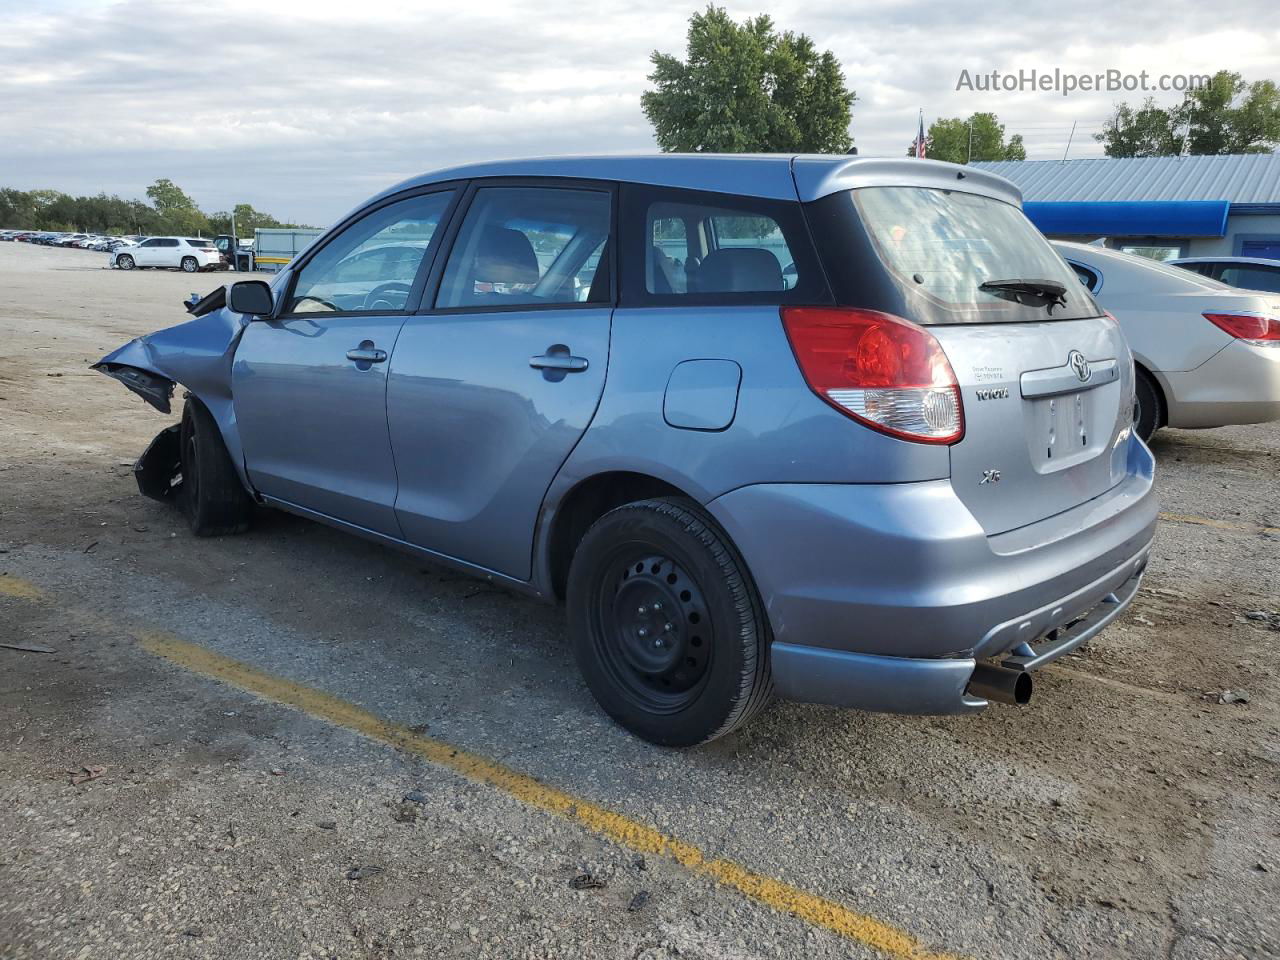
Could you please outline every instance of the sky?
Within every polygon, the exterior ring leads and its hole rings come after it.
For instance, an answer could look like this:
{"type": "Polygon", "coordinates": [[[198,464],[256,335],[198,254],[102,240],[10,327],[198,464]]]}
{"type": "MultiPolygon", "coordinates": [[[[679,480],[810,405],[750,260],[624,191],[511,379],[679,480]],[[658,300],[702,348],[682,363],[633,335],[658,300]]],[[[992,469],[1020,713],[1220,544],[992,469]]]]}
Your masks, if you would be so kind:
{"type": "MultiPolygon", "coordinates": [[[[405,3],[388,0],[211,0],[205,3],[145,1],[0,0],[0,186],[139,196],[160,176],[177,182],[209,213],[246,202],[283,220],[325,226],[371,195],[407,177],[462,162],[508,157],[657,151],[640,103],[654,49],[683,56],[688,19],[701,2],[592,4],[584,1],[405,3]]],[[[1072,126],[1071,159],[1102,155],[1093,138],[1118,100],[1141,101],[1143,93],[956,90],[961,76],[1029,69],[1089,74],[1110,70],[1158,76],[1236,70],[1248,80],[1280,78],[1280,23],[1273,0],[1118,2],[1114,0],[870,0],[807,0],[760,5],[723,3],[736,19],[767,12],[781,28],[804,32],[841,62],[848,86],[858,94],[850,128],[861,155],[902,155],[915,135],[920,108],[926,120],[991,110],[1027,143],[1028,159],[1062,159],[1072,126]]],[[[1177,102],[1182,94],[1151,92],[1161,104],[1177,102]]]]}

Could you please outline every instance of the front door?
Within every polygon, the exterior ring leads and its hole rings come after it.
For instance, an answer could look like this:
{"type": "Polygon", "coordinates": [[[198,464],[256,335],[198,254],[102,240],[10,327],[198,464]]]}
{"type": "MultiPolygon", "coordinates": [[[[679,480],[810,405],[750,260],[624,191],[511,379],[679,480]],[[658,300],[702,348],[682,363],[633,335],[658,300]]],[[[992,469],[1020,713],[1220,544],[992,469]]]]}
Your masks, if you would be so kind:
{"type": "Polygon", "coordinates": [[[546,489],[593,417],[605,381],[612,307],[609,258],[605,253],[610,227],[611,195],[606,189],[499,185],[476,190],[449,256],[433,310],[408,319],[391,362],[387,412],[399,479],[396,514],[406,541],[521,580],[530,577],[533,530],[546,489]]]}
{"type": "Polygon", "coordinates": [[[397,479],[387,426],[386,397],[388,362],[410,305],[418,295],[437,243],[437,229],[454,194],[447,191],[417,195],[382,205],[345,228],[316,251],[280,289],[286,299],[276,318],[252,322],[242,335],[233,366],[233,397],[249,478],[262,494],[389,536],[401,536],[393,511],[397,479]]]}

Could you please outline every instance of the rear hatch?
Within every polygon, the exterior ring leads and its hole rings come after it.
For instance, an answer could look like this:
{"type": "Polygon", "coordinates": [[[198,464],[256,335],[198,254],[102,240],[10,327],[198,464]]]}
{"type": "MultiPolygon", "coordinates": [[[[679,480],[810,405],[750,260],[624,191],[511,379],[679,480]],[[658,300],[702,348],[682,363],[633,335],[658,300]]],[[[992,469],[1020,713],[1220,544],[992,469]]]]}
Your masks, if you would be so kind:
{"type": "Polygon", "coordinates": [[[908,186],[857,188],[812,204],[810,217],[840,304],[890,313],[920,325],[937,339],[954,372],[963,408],[964,434],[950,447],[952,487],[990,536],[1046,519],[1103,494],[1125,478],[1133,405],[1132,358],[1119,326],[1102,312],[1074,273],[1012,202],[986,193],[908,186]]]}
{"type": "Polygon", "coordinates": [[[989,534],[1001,533],[1049,517],[1103,494],[1126,477],[1127,439],[1133,411],[1131,359],[1118,327],[1106,317],[1078,320],[930,328],[947,354],[959,382],[965,418],[965,436],[951,448],[952,487],[989,534]]]}

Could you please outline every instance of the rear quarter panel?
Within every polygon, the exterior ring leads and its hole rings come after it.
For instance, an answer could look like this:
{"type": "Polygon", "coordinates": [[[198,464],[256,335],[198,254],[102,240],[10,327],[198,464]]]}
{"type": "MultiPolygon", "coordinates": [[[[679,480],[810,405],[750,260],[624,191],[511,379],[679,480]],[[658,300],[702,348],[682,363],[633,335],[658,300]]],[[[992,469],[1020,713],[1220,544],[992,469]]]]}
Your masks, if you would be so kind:
{"type": "Polygon", "coordinates": [[[619,469],[662,478],[703,503],[740,486],[761,483],[889,483],[946,478],[950,474],[947,448],[906,442],[877,433],[834,410],[812,393],[798,370],[776,306],[618,308],[614,314],[609,364],[602,402],[588,431],[568,459],[551,490],[552,504],[575,484],[596,474],[619,469]],[[664,418],[664,397],[675,368],[685,360],[732,360],[742,370],[737,405],[728,427],[710,430],[675,427],[664,418]]]}

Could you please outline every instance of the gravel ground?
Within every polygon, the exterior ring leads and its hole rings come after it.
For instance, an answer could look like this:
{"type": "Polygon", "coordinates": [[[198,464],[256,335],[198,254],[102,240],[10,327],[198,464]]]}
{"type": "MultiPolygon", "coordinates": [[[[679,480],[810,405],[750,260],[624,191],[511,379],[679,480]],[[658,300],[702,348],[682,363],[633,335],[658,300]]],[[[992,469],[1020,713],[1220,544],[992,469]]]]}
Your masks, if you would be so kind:
{"type": "Polygon", "coordinates": [[[1086,649],[1039,673],[1034,704],[966,718],[902,718],[781,703],[741,733],[690,752],[661,751],[631,738],[603,718],[578,679],[564,641],[562,613],[293,517],[269,513],[244,537],[196,541],[173,511],[138,495],[128,466],[166,420],[86,364],[134,336],[181,320],[180,300],[220,280],[158,271],[111,272],[98,254],[0,243],[0,643],[44,643],[54,654],[0,650],[0,958],[312,958],[345,957],[642,958],[870,957],[884,954],[723,886],[665,856],[646,856],[411,754],[176,666],[150,653],[137,639],[160,630],[495,761],[771,878],[829,899],[917,937],[922,950],[972,957],[1254,958],[1280,956],[1279,534],[1280,424],[1157,435],[1163,510],[1226,524],[1162,523],[1145,588],[1129,614],[1086,649]],[[587,872],[606,885],[579,891],[570,881],[587,872]]]}

